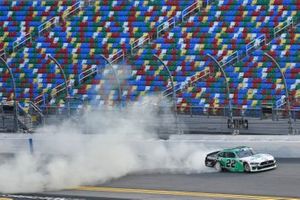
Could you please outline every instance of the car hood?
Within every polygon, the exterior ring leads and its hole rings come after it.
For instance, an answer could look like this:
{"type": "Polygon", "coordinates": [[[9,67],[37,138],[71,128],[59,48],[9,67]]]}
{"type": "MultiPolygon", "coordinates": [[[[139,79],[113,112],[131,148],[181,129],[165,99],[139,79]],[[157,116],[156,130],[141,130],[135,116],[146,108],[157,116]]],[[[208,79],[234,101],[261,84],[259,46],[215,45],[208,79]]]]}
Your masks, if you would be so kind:
{"type": "Polygon", "coordinates": [[[252,162],[257,162],[259,163],[270,160],[274,160],[274,157],[272,155],[268,154],[255,154],[255,155],[247,157],[241,158],[241,160],[251,163],[252,162]]]}

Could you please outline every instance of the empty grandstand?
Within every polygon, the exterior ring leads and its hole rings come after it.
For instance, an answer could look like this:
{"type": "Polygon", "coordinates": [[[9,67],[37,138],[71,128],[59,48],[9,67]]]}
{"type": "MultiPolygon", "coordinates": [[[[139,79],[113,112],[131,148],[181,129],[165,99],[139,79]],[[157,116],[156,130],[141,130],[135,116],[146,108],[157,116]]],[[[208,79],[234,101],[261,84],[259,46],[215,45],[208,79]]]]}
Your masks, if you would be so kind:
{"type": "Polygon", "coordinates": [[[19,130],[32,131],[35,127],[43,124],[52,115],[74,115],[84,108],[89,107],[90,109],[109,106],[121,107],[148,94],[158,94],[172,102],[170,106],[172,111],[176,116],[176,125],[170,124],[172,130],[183,128],[177,124],[185,124],[186,132],[211,132],[240,133],[261,133],[272,132],[271,127],[275,127],[280,132],[295,134],[299,128],[300,106],[300,2],[296,0],[254,0],[224,0],[220,1],[202,0],[197,1],[193,0],[106,0],[102,1],[78,0],[48,1],[44,0],[22,1],[2,0],[0,4],[0,22],[1,26],[0,47],[1,66],[0,70],[1,130],[14,132],[19,130]],[[256,129],[249,130],[250,125],[256,129]]]}

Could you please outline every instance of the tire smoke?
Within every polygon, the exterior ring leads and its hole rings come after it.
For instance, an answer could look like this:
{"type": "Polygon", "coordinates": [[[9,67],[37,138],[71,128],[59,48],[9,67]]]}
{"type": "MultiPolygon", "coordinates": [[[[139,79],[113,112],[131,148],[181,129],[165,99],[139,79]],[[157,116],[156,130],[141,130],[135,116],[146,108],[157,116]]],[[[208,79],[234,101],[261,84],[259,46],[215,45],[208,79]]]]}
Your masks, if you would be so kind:
{"type": "Polygon", "coordinates": [[[13,158],[0,161],[0,192],[5,193],[36,192],[40,192],[48,190],[57,190],[75,187],[81,185],[85,185],[100,184],[110,180],[134,173],[199,173],[211,171],[204,166],[204,160],[205,156],[208,151],[205,147],[178,141],[170,141],[159,140],[156,135],[154,129],[149,126],[157,121],[157,116],[154,110],[149,106],[139,104],[130,106],[126,109],[114,111],[95,111],[85,113],[80,119],[66,121],[59,125],[46,126],[39,130],[37,134],[33,135],[34,147],[34,154],[31,154],[26,151],[19,151],[13,158]]]}

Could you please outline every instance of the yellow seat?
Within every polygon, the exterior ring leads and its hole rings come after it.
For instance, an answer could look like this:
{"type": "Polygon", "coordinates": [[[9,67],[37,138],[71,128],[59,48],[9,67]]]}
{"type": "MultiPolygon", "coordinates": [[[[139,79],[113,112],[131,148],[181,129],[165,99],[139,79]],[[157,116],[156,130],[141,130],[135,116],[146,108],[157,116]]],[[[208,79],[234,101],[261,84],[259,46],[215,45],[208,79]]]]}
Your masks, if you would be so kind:
{"type": "Polygon", "coordinates": [[[141,96],[145,96],[146,95],[146,91],[141,91],[140,94],[141,96]]]}
{"type": "Polygon", "coordinates": [[[135,14],[135,18],[136,17],[140,16],[141,12],[139,11],[138,10],[135,14]]]}
{"type": "Polygon", "coordinates": [[[145,22],[148,22],[150,20],[150,16],[146,16],[145,18],[145,22]]]}
{"type": "Polygon", "coordinates": [[[151,22],[150,25],[150,27],[154,27],[156,23],[155,22],[151,22]]]}
{"type": "Polygon", "coordinates": [[[257,100],[253,100],[251,104],[252,107],[253,105],[253,107],[257,105],[257,100]]]}

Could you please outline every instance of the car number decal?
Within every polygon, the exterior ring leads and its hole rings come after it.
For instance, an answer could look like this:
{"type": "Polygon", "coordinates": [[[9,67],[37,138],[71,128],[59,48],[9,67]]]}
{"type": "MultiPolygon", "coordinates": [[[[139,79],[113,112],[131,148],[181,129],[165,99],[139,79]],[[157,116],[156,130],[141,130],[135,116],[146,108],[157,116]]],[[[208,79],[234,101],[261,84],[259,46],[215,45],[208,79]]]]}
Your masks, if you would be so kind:
{"type": "Polygon", "coordinates": [[[226,167],[229,168],[235,168],[236,164],[236,160],[234,160],[228,159],[226,162],[226,167]]]}

